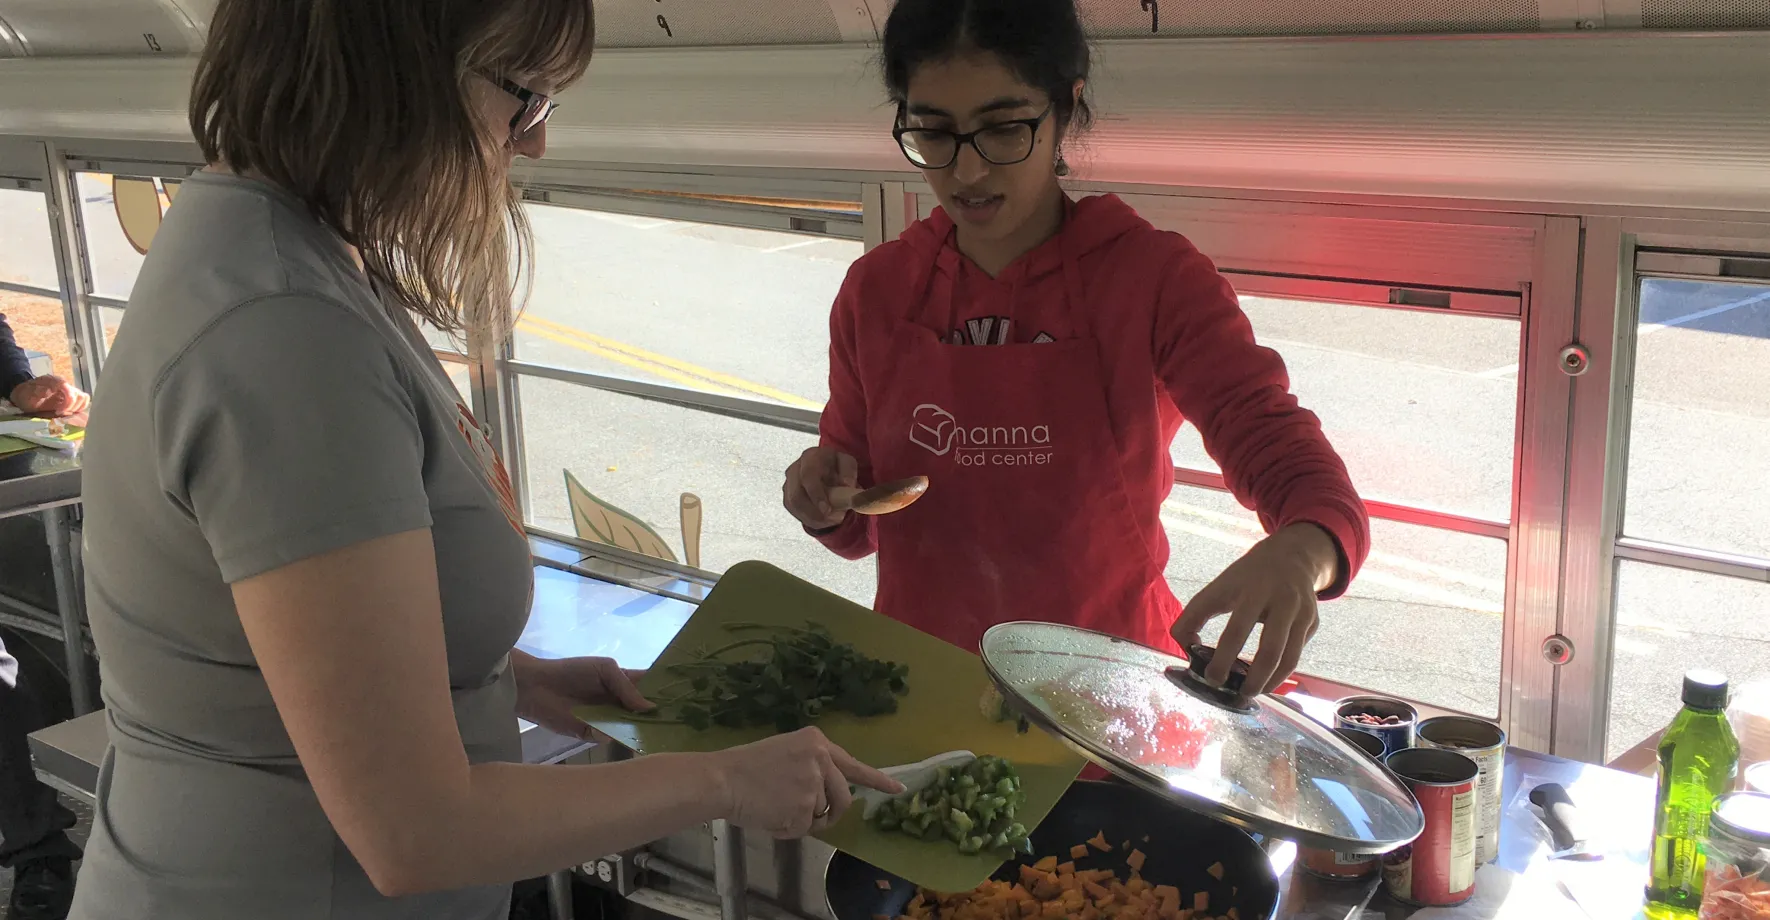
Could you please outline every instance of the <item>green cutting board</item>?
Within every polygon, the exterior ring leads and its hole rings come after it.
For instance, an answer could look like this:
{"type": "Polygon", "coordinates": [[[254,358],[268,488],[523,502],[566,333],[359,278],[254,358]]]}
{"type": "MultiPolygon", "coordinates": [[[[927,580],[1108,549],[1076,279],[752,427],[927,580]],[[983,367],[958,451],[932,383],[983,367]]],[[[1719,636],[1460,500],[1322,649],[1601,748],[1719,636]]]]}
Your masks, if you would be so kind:
{"type": "MultiPolygon", "coordinates": [[[[981,702],[991,682],[977,656],[759,562],[745,562],[731,567],[638,685],[648,693],[675,680],[664,671],[669,665],[694,659],[697,650],[717,648],[731,638],[724,625],[739,622],[795,627],[814,621],[863,654],[909,665],[908,690],[895,714],[863,719],[840,713],[823,716],[816,724],[830,739],[863,762],[880,768],[913,763],[954,749],[998,755],[1016,764],[1027,799],[1016,819],[1031,829],[1041,822],[1083,768],[1083,759],[1037,728],[1020,734],[1013,723],[996,723],[985,716],[981,702]]],[[[940,892],[965,892],[986,880],[1002,863],[987,856],[964,856],[948,841],[925,842],[867,827],[857,807],[819,837],[829,844],[915,884],[940,892]]],[[[641,754],[715,751],[759,740],[772,730],[692,729],[680,724],[636,721],[614,707],[582,707],[577,714],[613,740],[641,754]]]]}

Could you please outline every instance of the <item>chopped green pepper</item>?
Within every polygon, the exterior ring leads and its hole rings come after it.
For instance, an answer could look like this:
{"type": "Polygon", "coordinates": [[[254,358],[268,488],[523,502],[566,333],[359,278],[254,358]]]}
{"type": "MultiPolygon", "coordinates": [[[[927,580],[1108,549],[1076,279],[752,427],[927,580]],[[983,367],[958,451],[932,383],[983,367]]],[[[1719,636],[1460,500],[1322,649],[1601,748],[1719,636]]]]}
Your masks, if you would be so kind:
{"type": "Polygon", "coordinates": [[[1004,859],[1032,851],[1026,828],[1013,819],[1025,799],[1020,780],[1012,764],[996,756],[984,756],[959,769],[941,768],[934,783],[919,791],[881,804],[869,820],[877,828],[931,841],[944,838],[957,845],[961,853],[974,854],[988,850],[1004,859]]]}

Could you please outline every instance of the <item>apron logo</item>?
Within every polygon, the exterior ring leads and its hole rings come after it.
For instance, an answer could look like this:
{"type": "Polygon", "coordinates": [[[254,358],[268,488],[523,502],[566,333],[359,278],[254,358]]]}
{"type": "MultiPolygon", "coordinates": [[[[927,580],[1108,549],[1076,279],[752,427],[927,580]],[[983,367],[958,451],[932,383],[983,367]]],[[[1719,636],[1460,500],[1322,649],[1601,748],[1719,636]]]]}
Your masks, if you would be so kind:
{"type": "Polygon", "coordinates": [[[976,426],[968,428],[960,424],[952,413],[935,404],[927,403],[916,406],[912,415],[909,440],[937,457],[952,455],[960,466],[1017,466],[1050,464],[1052,456],[1052,440],[1049,426],[976,426]]]}
{"type": "Polygon", "coordinates": [[[945,456],[952,450],[954,433],[957,429],[956,420],[952,414],[934,404],[923,404],[916,407],[913,414],[910,436],[912,442],[938,456],[945,456]]]}

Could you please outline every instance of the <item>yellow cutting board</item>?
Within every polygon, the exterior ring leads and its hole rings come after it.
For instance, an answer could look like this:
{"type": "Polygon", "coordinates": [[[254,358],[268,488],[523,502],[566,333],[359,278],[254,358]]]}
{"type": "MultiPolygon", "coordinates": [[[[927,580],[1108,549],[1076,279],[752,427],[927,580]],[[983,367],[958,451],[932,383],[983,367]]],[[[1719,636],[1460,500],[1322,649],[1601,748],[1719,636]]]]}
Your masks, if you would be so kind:
{"type": "MultiPolygon", "coordinates": [[[[678,679],[665,672],[669,665],[695,659],[697,651],[718,648],[732,638],[723,626],[732,622],[801,627],[814,621],[863,654],[909,665],[908,690],[895,714],[861,719],[844,713],[828,714],[815,723],[830,739],[863,762],[880,768],[917,762],[954,749],[998,755],[1016,764],[1027,798],[1016,819],[1031,829],[1043,819],[1084,767],[1084,760],[1036,727],[1023,734],[1012,724],[988,720],[980,703],[991,683],[979,657],[760,562],[744,562],[730,568],[639,684],[648,694],[678,679]]],[[[949,841],[925,842],[867,827],[857,807],[819,837],[833,846],[918,885],[942,892],[966,892],[987,879],[1002,863],[996,858],[962,855],[949,841]]],[[[680,724],[637,721],[614,707],[582,707],[577,714],[617,742],[641,754],[715,751],[759,740],[773,730],[691,729],[680,724]]]]}
{"type": "MultiPolygon", "coordinates": [[[[24,440],[5,435],[0,435],[0,456],[2,456],[33,449],[50,449],[34,442],[24,440]]],[[[62,440],[73,442],[83,441],[85,429],[69,427],[66,434],[62,436],[62,440]]]]}

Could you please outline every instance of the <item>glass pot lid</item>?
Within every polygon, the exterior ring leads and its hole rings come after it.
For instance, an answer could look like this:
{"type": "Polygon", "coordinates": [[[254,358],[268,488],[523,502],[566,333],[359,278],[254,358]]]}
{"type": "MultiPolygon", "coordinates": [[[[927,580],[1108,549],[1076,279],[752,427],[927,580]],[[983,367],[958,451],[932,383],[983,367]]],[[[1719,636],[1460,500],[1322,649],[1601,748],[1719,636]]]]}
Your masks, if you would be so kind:
{"type": "MultiPolygon", "coordinates": [[[[1423,815],[1412,794],[1379,763],[1298,709],[1268,696],[1248,699],[1205,683],[1200,676],[1210,657],[1202,648],[1191,663],[1130,641],[1085,629],[1048,623],[1016,622],[995,626],[983,637],[981,652],[987,670],[1011,706],[1097,764],[1176,803],[1258,833],[1351,854],[1380,854],[1412,841],[1423,831],[1423,815]]],[[[1246,666],[1239,662],[1229,685],[1238,688],[1246,666]]]]}

